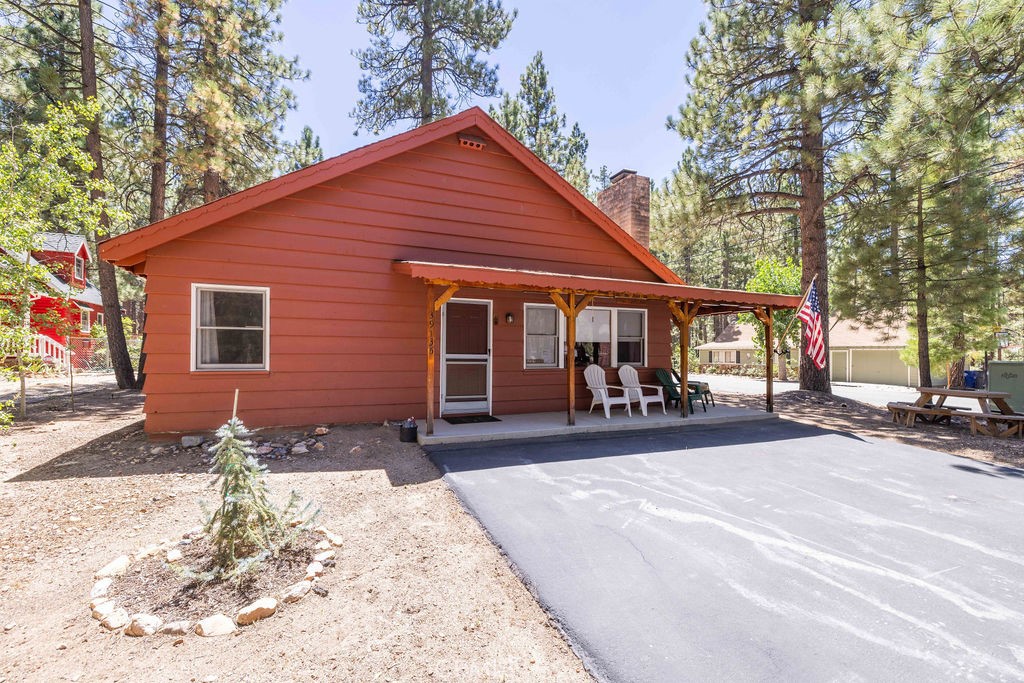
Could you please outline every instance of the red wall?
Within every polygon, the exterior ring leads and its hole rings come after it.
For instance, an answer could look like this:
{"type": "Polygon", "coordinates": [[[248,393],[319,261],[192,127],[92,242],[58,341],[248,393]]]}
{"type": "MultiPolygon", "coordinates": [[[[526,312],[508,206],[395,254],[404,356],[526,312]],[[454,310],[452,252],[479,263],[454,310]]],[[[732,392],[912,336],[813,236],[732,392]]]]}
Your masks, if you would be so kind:
{"type": "MultiPolygon", "coordinates": [[[[529,269],[658,281],[641,263],[494,143],[481,152],[460,148],[453,135],[154,248],[147,254],[146,402],[147,432],[203,430],[222,424],[229,416],[234,388],[240,388],[239,414],[252,426],[371,421],[425,415],[425,284],[391,271],[394,259],[420,260],[529,269]],[[270,287],[270,372],[190,372],[190,289],[192,282],[264,286],[270,287]]],[[[523,370],[522,300],[549,301],[545,296],[466,289],[456,296],[495,300],[493,396],[495,413],[558,410],[565,407],[565,373],[561,370],[523,370]],[[517,315],[513,327],[503,321],[507,310],[517,315]]],[[[662,303],[649,314],[649,355],[652,366],[666,366],[669,358],[669,319],[662,303]]],[[[590,405],[581,372],[578,392],[582,406],[590,405]]]]}

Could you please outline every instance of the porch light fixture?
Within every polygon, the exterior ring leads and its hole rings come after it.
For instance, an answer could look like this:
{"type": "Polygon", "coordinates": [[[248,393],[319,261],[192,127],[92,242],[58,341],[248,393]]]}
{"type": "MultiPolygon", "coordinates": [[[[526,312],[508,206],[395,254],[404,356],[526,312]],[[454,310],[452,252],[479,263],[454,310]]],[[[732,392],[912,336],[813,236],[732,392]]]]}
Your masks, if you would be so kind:
{"type": "Polygon", "coordinates": [[[510,325],[514,324],[515,318],[514,314],[512,312],[508,312],[505,316],[506,324],[510,325]]]}

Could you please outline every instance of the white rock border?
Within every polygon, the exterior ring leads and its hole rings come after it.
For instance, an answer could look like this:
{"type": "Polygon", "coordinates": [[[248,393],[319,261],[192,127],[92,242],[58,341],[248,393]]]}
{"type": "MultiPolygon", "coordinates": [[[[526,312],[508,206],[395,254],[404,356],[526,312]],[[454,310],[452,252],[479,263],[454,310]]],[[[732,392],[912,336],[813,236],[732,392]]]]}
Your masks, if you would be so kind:
{"type": "MultiPolygon", "coordinates": [[[[325,538],[316,545],[305,574],[301,580],[285,587],[276,596],[260,598],[242,608],[234,618],[220,613],[213,614],[193,624],[186,620],[173,620],[166,622],[154,615],[143,613],[129,615],[109,594],[114,577],[124,575],[133,563],[159,553],[166,553],[167,563],[174,563],[181,560],[181,553],[176,542],[164,538],[160,543],[146,546],[132,555],[120,555],[93,575],[97,580],[90,590],[88,606],[92,616],[103,628],[136,638],[154,635],[183,636],[193,634],[203,637],[214,637],[236,633],[239,626],[247,626],[279,613],[280,603],[295,603],[305,597],[326,570],[323,562],[332,561],[336,554],[330,547],[338,548],[342,545],[342,538],[322,525],[311,530],[325,538]]],[[[181,540],[190,541],[204,533],[201,526],[185,532],[181,540]]]]}

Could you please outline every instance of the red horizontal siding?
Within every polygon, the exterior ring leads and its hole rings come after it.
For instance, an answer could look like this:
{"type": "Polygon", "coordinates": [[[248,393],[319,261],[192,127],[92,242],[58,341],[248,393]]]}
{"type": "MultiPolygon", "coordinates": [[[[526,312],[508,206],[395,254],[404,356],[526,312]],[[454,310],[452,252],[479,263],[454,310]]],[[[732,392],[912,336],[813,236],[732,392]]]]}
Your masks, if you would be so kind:
{"type": "MultiPolygon", "coordinates": [[[[481,154],[458,148],[453,139],[435,142],[153,248],[147,255],[146,406],[148,432],[210,429],[226,420],[235,388],[240,390],[239,416],[254,426],[370,421],[425,415],[425,284],[391,271],[394,259],[414,259],[659,281],[644,265],[497,145],[481,154]],[[270,372],[190,372],[191,285],[197,283],[250,285],[270,287],[270,372]]],[[[456,296],[493,300],[493,411],[498,414],[566,408],[566,371],[523,369],[523,302],[550,302],[544,294],[464,290],[456,296]],[[516,317],[513,325],[504,322],[509,311],[516,317]]],[[[669,364],[668,310],[661,303],[649,305],[649,360],[652,367],[669,364]]],[[[585,408],[590,402],[581,371],[577,371],[578,403],[585,408]]]]}

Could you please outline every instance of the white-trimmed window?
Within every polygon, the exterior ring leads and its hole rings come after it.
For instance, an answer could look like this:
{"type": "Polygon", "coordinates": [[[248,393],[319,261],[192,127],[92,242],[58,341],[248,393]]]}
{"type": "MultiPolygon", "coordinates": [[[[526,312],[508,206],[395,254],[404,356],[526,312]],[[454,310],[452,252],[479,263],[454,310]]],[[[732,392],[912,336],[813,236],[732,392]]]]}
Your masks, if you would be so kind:
{"type": "Polygon", "coordinates": [[[624,365],[645,366],[647,361],[647,310],[643,309],[588,307],[582,311],[577,320],[577,327],[575,357],[577,365],[587,365],[593,363],[603,367],[618,367],[624,365]]]}
{"type": "Polygon", "coordinates": [[[96,324],[101,326],[104,325],[104,314],[102,313],[97,313],[97,317],[96,324]]]}
{"type": "Polygon", "coordinates": [[[89,311],[85,310],[80,310],[80,332],[88,334],[91,330],[91,324],[90,315],[89,311]]]}
{"type": "Polygon", "coordinates": [[[80,256],[75,255],[74,270],[75,278],[85,280],[85,260],[80,256]]]}
{"type": "Polygon", "coordinates": [[[269,370],[269,288],[243,286],[192,284],[192,370],[269,370]]]}
{"type": "Polygon", "coordinates": [[[553,304],[528,304],[524,305],[524,368],[558,368],[564,365],[563,359],[564,317],[553,304]]]}

